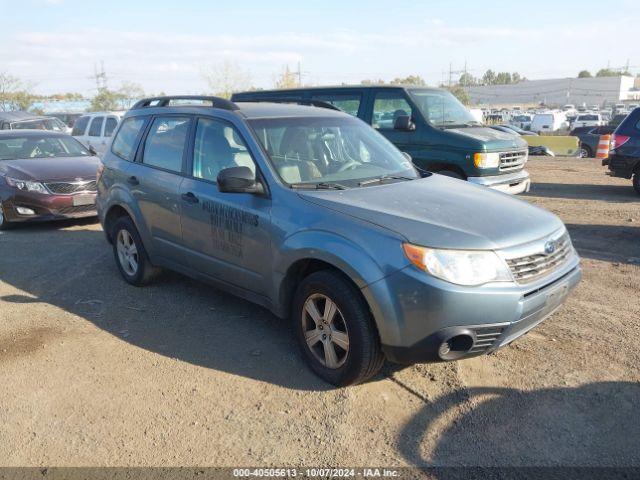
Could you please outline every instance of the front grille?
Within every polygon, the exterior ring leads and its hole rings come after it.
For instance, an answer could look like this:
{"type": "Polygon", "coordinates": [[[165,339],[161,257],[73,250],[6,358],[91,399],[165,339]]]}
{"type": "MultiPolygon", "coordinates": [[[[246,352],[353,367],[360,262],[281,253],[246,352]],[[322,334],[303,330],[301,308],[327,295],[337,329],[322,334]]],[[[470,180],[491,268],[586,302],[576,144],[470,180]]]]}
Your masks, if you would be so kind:
{"type": "Polygon", "coordinates": [[[472,328],[476,335],[476,341],[468,353],[480,353],[484,352],[493,346],[501,335],[505,328],[500,326],[493,326],[491,327],[478,327],[472,328]]]}
{"type": "Polygon", "coordinates": [[[57,210],[58,215],[66,215],[70,216],[85,213],[92,212],[96,210],[96,205],[84,205],[82,206],[77,206],[63,207],[57,210]]]}
{"type": "Polygon", "coordinates": [[[547,243],[553,245],[553,251],[550,253],[542,252],[530,255],[506,260],[515,280],[521,284],[525,284],[530,283],[551,273],[565,263],[571,255],[573,248],[568,233],[565,232],[561,237],[554,241],[547,243]]]}
{"type": "Polygon", "coordinates": [[[89,181],[65,182],[51,182],[45,184],[49,191],[54,194],[69,195],[79,193],[97,193],[97,184],[95,180],[91,180],[89,181]]]}
{"type": "Polygon", "coordinates": [[[525,150],[521,151],[504,152],[500,153],[500,167],[499,167],[501,171],[510,171],[519,169],[523,167],[526,162],[528,154],[529,153],[525,150]]]}

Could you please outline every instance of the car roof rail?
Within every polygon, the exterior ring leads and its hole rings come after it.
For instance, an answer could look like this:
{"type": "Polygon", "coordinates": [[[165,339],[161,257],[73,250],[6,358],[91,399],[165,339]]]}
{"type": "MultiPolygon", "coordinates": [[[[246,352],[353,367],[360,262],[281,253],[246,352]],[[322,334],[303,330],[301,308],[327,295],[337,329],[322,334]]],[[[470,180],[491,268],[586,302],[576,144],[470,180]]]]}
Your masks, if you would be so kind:
{"type": "Polygon", "coordinates": [[[290,103],[309,106],[313,106],[321,108],[325,108],[333,110],[342,112],[343,110],[336,106],[328,102],[318,100],[308,99],[304,99],[293,97],[261,97],[256,99],[250,98],[239,100],[237,101],[239,102],[274,103],[290,103]]]}
{"type": "Polygon", "coordinates": [[[140,100],[133,105],[132,110],[144,108],[167,107],[172,101],[179,100],[196,100],[206,102],[211,102],[211,107],[221,109],[234,111],[240,109],[235,103],[223,98],[212,96],[184,95],[178,95],[176,96],[160,96],[147,98],[140,100]]]}

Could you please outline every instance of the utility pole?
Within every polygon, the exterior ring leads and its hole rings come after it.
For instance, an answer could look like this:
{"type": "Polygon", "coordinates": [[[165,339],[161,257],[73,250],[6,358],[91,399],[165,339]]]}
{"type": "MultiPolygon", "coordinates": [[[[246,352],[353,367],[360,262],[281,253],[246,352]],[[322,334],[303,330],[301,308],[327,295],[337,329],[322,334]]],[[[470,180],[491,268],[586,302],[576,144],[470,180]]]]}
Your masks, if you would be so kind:
{"type": "Polygon", "coordinates": [[[104,68],[104,63],[102,60],[100,63],[100,70],[99,72],[97,66],[94,62],[94,75],[89,79],[94,79],[96,83],[96,90],[99,91],[107,88],[107,75],[104,68]]]}

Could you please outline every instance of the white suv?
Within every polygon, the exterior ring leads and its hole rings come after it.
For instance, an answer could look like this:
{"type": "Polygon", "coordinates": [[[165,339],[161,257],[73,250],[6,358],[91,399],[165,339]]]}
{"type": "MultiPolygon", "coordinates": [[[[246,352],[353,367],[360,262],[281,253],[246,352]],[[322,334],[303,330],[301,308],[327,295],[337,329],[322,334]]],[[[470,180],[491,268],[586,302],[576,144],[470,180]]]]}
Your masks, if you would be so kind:
{"type": "Polygon", "coordinates": [[[81,116],[75,123],[71,135],[80,141],[88,147],[93,147],[100,157],[104,154],[107,148],[108,143],[122,117],[125,112],[94,112],[81,116]]]}
{"type": "Polygon", "coordinates": [[[604,124],[602,117],[599,113],[584,113],[578,115],[573,124],[571,128],[586,127],[596,127],[600,126],[604,124]]]}

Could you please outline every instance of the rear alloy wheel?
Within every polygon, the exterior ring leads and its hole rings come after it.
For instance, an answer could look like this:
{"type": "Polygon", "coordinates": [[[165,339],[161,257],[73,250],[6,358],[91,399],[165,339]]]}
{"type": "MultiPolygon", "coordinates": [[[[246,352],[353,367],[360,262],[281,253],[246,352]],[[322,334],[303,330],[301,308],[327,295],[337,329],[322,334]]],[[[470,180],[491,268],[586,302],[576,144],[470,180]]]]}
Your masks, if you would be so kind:
{"type": "Polygon", "coordinates": [[[640,195],[640,172],[636,172],[633,177],[633,186],[637,194],[640,195]]]}
{"type": "Polygon", "coordinates": [[[136,228],[130,218],[126,217],[121,217],[115,224],[113,231],[113,245],[114,257],[119,270],[124,279],[129,283],[136,286],[143,286],[149,283],[158,272],[158,268],[152,265],[149,260],[145,249],[136,228]]]}
{"type": "Polygon", "coordinates": [[[379,339],[370,311],[361,293],[349,280],[339,273],[329,270],[312,273],[302,281],[297,290],[294,298],[292,315],[297,337],[303,356],[311,368],[324,380],[337,386],[345,386],[365,381],[378,373],[384,362],[379,339]]]}
{"type": "Polygon", "coordinates": [[[592,153],[589,147],[585,146],[580,146],[579,153],[579,157],[582,158],[590,158],[592,157],[592,153]]]}

